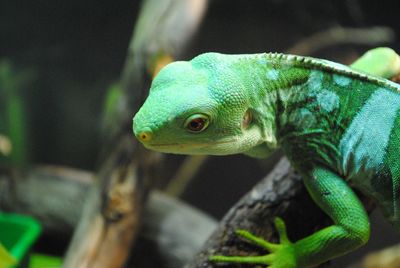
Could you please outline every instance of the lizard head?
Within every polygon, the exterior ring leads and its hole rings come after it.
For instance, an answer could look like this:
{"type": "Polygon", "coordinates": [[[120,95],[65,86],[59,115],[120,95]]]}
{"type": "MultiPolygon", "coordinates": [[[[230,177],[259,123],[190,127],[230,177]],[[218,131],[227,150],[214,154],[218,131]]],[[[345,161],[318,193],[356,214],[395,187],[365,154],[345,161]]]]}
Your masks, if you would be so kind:
{"type": "Polygon", "coordinates": [[[252,113],[244,85],[240,81],[232,68],[229,68],[229,56],[216,53],[205,53],[188,62],[182,61],[169,64],[162,69],[152,82],[149,95],[145,102],[133,119],[133,130],[136,137],[146,148],[162,152],[181,154],[203,154],[220,155],[240,153],[249,150],[262,142],[261,131],[256,124],[253,124],[252,113]]]}

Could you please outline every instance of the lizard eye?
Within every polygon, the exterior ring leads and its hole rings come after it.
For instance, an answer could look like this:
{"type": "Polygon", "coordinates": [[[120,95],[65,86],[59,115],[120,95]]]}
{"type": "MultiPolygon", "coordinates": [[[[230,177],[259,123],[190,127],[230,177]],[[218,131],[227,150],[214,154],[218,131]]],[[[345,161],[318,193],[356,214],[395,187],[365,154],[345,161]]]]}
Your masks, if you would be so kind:
{"type": "Polygon", "coordinates": [[[187,118],[184,125],[187,130],[194,133],[198,133],[204,130],[208,127],[209,123],[209,119],[206,115],[202,114],[194,114],[187,118]]]}

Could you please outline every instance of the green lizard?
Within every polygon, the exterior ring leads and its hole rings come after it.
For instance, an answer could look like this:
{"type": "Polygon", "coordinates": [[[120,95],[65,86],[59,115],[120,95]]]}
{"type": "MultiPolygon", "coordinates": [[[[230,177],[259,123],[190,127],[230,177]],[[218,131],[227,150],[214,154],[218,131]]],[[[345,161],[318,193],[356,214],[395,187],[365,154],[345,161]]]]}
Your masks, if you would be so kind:
{"type": "MultiPolygon", "coordinates": [[[[376,201],[392,224],[400,230],[400,101],[400,86],[388,80],[363,73],[343,65],[325,60],[282,54],[261,54],[227,55],[216,53],[205,53],[188,62],[184,61],[172,63],[163,68],[153,81],[148,98],[133,119],[133,129],[136,136],[147,148],[165,153],[222,155],[242,153],[255,157],[266,157],[280,146],[302,177],[306,187],[315,202],[334,221],[332,225],[293,243],[287,237],[284,222],[277,217],[275,224],[280,236],[280,243],[274,244],[254,236],[246,231],[240,230],[236,233],[271,252],[264,256],[211,256],[211,260],[218,262],[236,262],[262,264],[272,267],[311,267],[344,254],[366,243],[370,233],[368,216],[363,206],[349,185],[359,190],[376,201]]],[[[383,72],[355,63],[353,68],[360,68],[387,77],[393,74],[390,70],[399,70],[400,62],[398,57],[394,57],[393,65],[386,63],[390,72],[383,72]]],[[[389,49],[377,49],[376,53],[382,52],[397,55],[389,49]]]]}

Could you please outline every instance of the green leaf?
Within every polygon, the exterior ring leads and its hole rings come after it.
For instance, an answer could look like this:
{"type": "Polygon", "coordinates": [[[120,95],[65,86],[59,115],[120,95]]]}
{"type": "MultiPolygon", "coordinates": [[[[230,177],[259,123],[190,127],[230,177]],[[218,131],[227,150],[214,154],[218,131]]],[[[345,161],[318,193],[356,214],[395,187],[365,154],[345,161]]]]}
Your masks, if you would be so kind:
{"type": "Polygon", "coordinates": [[[7,250],[0,242],[0,268],[7,268],[12,265],[16,265],[17,263],[17,261],[7,250]]]}

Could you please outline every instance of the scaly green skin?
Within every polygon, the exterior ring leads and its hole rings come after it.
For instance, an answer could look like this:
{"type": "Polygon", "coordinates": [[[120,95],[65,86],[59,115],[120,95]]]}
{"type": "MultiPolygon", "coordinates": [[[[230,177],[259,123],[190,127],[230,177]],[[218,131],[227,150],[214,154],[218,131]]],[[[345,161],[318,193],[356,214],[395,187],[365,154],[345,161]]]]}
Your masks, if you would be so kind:
{"type": "MultiPolygon", "coordinates": [[[[314,200],[331,218],[334,224],[292,244],[287,238],[283,221],[276,219],[276,225],[281,235],[280,244],[273,244],[253,236],[245,231],[238,231],[238,234],[267,249],[271,254],[258,257],[243,257],[211,256],[212,261],[258,263],[278,267],[310,267],[351,251],[367,242],[370,230],[368,217],[361,203],[347,183],[351,185],[377,201],[390,221],[400,230],[400,165],[398,148],[400,144],[400,86],[387,80],[360,73],[342,65],[328,61],[298,56],[278,54],[226,55],[215,53],[205,53],[188,62],[175,62],[163,68],[153,82],[149,97],[134,118],[133,127],[135,134],[146,148],[168,153],[221,155],[243,153],[256,157],[264,157],[281,146],[294,166],[303,176],[306,187],[314,200]]],[[[385,76],[390,74],[394,67],[390,67],[388,72],[379,72],[373,69],[367,71],[385,76]]],[[[358,62],[357,69],[363,69],[363,62],[358,62]]]]}

